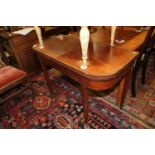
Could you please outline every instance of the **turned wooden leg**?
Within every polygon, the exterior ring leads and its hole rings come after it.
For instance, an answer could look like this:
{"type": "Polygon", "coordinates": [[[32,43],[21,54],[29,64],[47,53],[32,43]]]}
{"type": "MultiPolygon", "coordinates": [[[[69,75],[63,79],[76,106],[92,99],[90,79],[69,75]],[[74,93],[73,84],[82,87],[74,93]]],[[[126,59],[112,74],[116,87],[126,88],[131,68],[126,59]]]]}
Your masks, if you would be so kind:
{"type": "Polygon", "coordinates": [[[81,90],[82,98],[82,102],[84,110],[84,116],[85,124],[89,123],[88,122],[88,107],[89,109],[88,102],[88,98],[89,98],[88,94],[88,90],[86,86],[82,84],[81,85],[81,90]]]}
{"type": "Polygon", "coordinates": [[[116,103],[119,105],[120,109],[122,109],[126,95],[128,89],[129,81],[130,81],[131,69],[120,82],[119,85],[116,99],[116,103]]]}
{"type": "Polygon", "coordinates": [[[47,85],[49,89],[51,94],[52,94],[51,83],[49,78],[48,71],[46,66],[42,60],[42,59],[38,54],[38,58],[41,65],[42,70],[44,74],[47,84],[47,85]]]}

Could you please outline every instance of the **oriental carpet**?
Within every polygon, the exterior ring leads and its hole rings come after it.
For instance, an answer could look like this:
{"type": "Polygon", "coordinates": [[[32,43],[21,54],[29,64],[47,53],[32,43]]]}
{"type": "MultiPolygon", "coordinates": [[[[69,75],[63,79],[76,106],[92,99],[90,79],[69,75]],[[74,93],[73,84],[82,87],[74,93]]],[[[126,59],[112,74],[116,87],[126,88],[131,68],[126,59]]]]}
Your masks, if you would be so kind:
{"type": "Polygon", "coordinates": [[[6,128],[6,129],[10,128],[23,129],[21,128],[28,129],[62,129],[66,128],[79,129],[88,128],[105,129],[121,129],[144,128],[148,128],[145,124],[140,122],[132,117],[117,109],[112,106],[107,102],[102,100],[102,99],[95,96],[90,96],[89,101],[89,108],[90,106],[89,115],[89,119],[87,127],[84,125],[83,112],[83,107],[81,101],[81,95],[80,90],[77,85],[76,87],[74,82],[69,82],[64,78],[57,75],[50,71],[49,72],[51,81],[51,85],[53,92],[51,96],[46,85],[45,79],[42,72],[41,73],[32,78],[34,88],[35,88],[37,94],[34,99],[30,90],[25,91],[18,96],[12,99],[6,103],[1,106],[0,111],[0,128],[6,128]]]}

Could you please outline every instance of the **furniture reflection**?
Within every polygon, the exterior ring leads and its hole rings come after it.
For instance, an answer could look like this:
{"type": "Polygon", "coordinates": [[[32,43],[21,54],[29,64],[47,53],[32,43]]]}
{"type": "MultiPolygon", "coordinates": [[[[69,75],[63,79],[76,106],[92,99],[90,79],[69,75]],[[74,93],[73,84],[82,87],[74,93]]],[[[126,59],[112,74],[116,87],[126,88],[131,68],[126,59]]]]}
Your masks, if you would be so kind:
{"type": "Polygon", "coordinates": [[[15,96],[16,95],[17,95],[23,91],[27,88],[30,88],[34,96],[34,92],[31,82],[28,77],[26,73],[26,72],[23,71],[11,66],[5,66],[1,68],[0,69],[0,103],[2,103],[10,99],[10,98],[15,96]],[[10,90],[11,90],[17,86],[21,84],[25,84],[25,86],[20,89],[15,90],[17,91],[10,92],[10,90]],[[7,92],[7,96],[6,94],[7,92]]]}
{"type": "Polygon", "coordinates": [[[67,34],[71,31],[71,27],[67,26],[40,26],[43,38],[47,38],[52,35],[67,34]]]}
{"type": "Polygon", "coordinates": [[[40,48],[40,44],[34,45],[33,48],[35,53],[37,53],[39,59],[50,91],[52,92],[50,80],[48,75],[47,66],[50,66],[61,71],[65,75],[69,76],[72,79],[79,83],[81,87],[82,101],[84,108],[84,114],[85,124],[88,120],[88,112],[89,108],[88,103],[89,93],[88,89],[97,90],[104,90],[113,88],[117,83],[119,86],[116,99],[116,103],[122,108],[126,94],[130,77],[131,70],[135,59],[137,57],[137,53],[126,49],[115,48],[108,46],[105,47],[101,44],[97,42],[90,42],[88,51],[89,55],[89,59],[88,68],[84,70],[80,68],[81,62],[81,50],[79,38],[75,36],[63,36],[63,38],[53,36],[44,41],[44,48],[40,48]]]}
{"type": "Polygon", "coordinates": [[[32,51],[32,45],[37,41],[37,37],[35,31],[33,31],[27,34],[28,35],[13,34],[9,32],[5,31],[0,31],[0,50],[2,57],[3,61],[8,65],[8,64],[13,65],[25,71],[29,74],[31,75],[32,74],[39,70],[39,64],[37,59],[35,55],[32,51]],[[9,55],[9,60],[6,54],[7,51],[9,55]]]}
{"type": "Polygon", "coordinates": [[[119,43],[117,44],[121,44],[125,42],[127,40],[123,39],[125,38],[125,33],[124,32],[125,28],[129,27],[133,29],[133,31],[138,32],[136,33],[142,32],[142,31],[144,27],[142,26],[111,26],[111,46],[114,46],[115,42],[119,43]]]}

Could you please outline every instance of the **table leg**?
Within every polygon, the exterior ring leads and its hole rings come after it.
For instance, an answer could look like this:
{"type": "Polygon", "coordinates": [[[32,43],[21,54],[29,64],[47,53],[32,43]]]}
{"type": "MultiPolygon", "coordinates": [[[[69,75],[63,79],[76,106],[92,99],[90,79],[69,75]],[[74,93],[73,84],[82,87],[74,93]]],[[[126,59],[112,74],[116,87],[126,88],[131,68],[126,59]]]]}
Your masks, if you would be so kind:
{"type": "Polygon", "coordinates": [[[120,109],[122,109],[126,95],[128,89],[131,73],[131,69],[120,82],[119,85],[117,94],[116,98],[116,102],[120,107],[120,109]]]}
{"type": "Polygon", "coordinates": [[[82,98],[82,102],[84,109],[84,120],[86,125],[88,122],[88,97],[89,99],[88,93],[89,95],[87,87],[85,85],[81,85],[81,90],[82,98]]]}
{"type": "Polygon", "coordinates": [[[51,94],[52,94],[52,90],[50,86],[51,84],[49,77],[47,68],[43,61],[42,62],[42,58],[38,55],[38,58],[41,65],[42,70],[44,74],[47,84],[47,85],[49,89],[51,94]]]}

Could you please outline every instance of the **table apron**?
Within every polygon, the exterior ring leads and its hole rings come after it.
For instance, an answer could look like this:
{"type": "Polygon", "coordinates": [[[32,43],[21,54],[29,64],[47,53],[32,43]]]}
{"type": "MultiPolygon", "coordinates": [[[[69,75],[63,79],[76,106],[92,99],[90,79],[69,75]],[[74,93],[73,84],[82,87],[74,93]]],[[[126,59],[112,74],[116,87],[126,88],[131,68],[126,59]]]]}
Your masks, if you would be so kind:
{"type": "Polygon", "coordinates": [[[60,71],[65,75],[69,77],[73,80],[74,80],[80,84],[80,85],[84,85],[88,87],[87,88],[94,90],[106,90],[111,88],[117,84],[122,79],[127,75],[131,68],[131,67],[126,68],[126,71],[121,74],[115,78],[113,78],[106,80],[100,80],[90,79],[79,74],[63,66],[62,65],[50,60],[49,59],[42,56],[40,56],[40,57],[44,63],[45,64],[60,71]]]}

